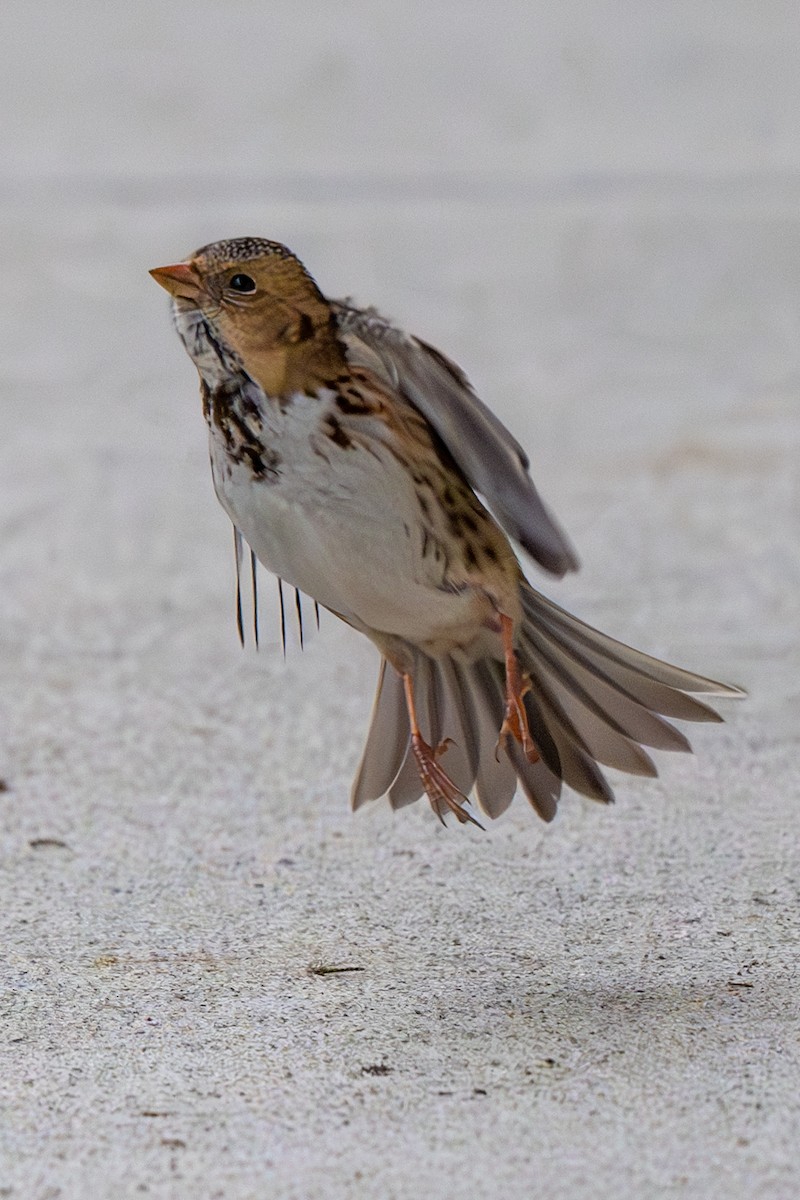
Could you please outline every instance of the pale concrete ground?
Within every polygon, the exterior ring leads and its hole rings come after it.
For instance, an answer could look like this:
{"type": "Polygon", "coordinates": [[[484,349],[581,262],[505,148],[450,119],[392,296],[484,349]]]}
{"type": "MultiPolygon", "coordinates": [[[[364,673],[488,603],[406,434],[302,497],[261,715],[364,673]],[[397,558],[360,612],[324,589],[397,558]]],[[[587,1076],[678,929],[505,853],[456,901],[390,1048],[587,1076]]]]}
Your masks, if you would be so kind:
{"type": "MultiPolygon", "coordinates": [[[[36,1200],[93,1197],[791,1197],[800,1189],[800,1025],[798,1021],[798,392],[800,384],[800,164],[797,8],[781,3],[432,5],[242,3],[22,4],[3,5],[2,434],[0,604],[2,608],[2,1011],[0,1196],[36,1200]],[[377,654],[330,618],[307,652],[281,660],[272,626],[259,657],[235,645],[229,528],[212,495],[194,378],[146,270],[211,238],[245,233],[281,238],[298,250],[326,290],[377,302],[462,361],[485,396],[531,450],[538,482],[582,551],[584,572],[549,592],[616,635],[752,690],[723,726],[695,730],[696,759],[661,756],[661,781],[620,780],[615,811],[567,798],[553,827],[544,828],[521,801],[489,832],[439,828],[425,805],[393,816],[383,804],[352,817],[345,801],[371,701],[377,654]],[[313,975],[313,965],[359,967],[354,973],[313,975]]],[[[264,576],[264,621],[274,599],[264,576]]]]}

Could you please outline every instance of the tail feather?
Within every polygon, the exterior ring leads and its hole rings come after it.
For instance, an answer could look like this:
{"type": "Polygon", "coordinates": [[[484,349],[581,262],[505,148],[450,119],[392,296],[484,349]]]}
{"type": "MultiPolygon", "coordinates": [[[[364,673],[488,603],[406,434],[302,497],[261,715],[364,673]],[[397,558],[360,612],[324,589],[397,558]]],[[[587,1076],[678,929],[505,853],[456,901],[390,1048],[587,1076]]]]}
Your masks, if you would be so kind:
{"type": "MultiPolygon", "coordinates": [[[[667,750],[689,751],[689,742],[683,734],[618,685],[614,685],[600,669],[590,670],[574,652],[570,654],[562,645],[528,623],[521,642],[529,658],[543,657],[563,684],[573,692],[578,700],[593,711],[605,724],[635,742],[655,748],[667,750]]],[[[681,697],[693,703],[689,697],[681,697]]],[[[701,711],[698,718],[705,714],[701,711]]]]}
{"type": "Polygon", "coordinates": [[[388,790],[388,796],[391,807],[394,810],[407,806],[417,801],[422,795],[424,790],[413,755],[408,753],[399,772],[388,790]]]}
{"type": "MultiPolygon", "coordinates": [[[[611,714],[616,705],[616,696],[606,698],[607,708],[603,708],[570,669],[571,665],[563,656],[551,653],[551,649],[543,639],[528,637],[523,644],[524,649],[536,646],[526,657],[531,666],[531,677],[538,687],[559,710],[561,717],[574,731],[584,748],[603,764],[634,774],[655,776],[657,772],[654,764],[639,743],[645,739],[631,735],[628,728],[611,714]]],[[[673,732],[687,745],[681,735],[673,732]]]]}
{"type": "MultiPolygon", "coordinates": [[[[354,809],[387,793],[403,765],[410,743],[410,728],[401,678],[383,659],[381,664],[368,736],[351,790],[351,804],[354,809]]],[[[419,796],[423,792],[420,784],[419,796]]]]}
{"type": "MultiPolygon", "coordinates": [[[[635,742],[660,750],[690,750],[686,736],[648,708],[639,700],[613,683],[598,667],[593,671],[577,656],[539,630],[532,630],[529,625],[523,634],[523,646],[530,659],[543,658],[562,684],[583,704],[610,728],[635,742]]],[[[686,696],[682,698],[692,704],[696,703],[686,696]]],[[[695,715],[701,719],[704,712],[695,715]]]]}
{"type": "Polygon", "coordinates": [[[581,621],[531,587],[527,582],[523,581],[521,591],[523,608],[529,621],[535,626],[547,625],[555,632],[570,635],[607,663],[618,663],[649,679],[680,691],[732,697],[743,695],[742,689],[704,677],[648,655],[614,639],[581,621]]]}
{"type": "Polygon", "coordinates": [[[511,805],[516,788],[517,778],[515,770],[502,749],[497,750],[497,741],[503,713],[502,692],[491,662],[483,661],[463,670],[468,673],[465,690],[469,696],[475,723],[473,727],[479,747],[479,758],[475,783],[476,798],[481,809],[492,819],[497,818],[511,805]]]}
{"type": "MultiPolygon", "coordinates": [[[[564,781],[576,791],[607,804],[614,795],[598,763],[637,775],[656,776],[656,766],[643,748],[689,751],[689,740],[665,718],[716,722],[722,718],[696,695],[741,696],[743,691],[657,660],[592,629],[523,583],[522,600],[525,617],[516,639],[521,665],[533,685],[524,700],[530,731],[541,758],[531,764],[515,741],[497,745],[504,714],[504,667],[490,658],[468,664],[455,658],[432,659],[418,652],[413,671],[416,705],[423,735],[435,746],[444,738],[452,739],[442,763],[457,787],[467,795],[473,789],[480,808],[493,819],[508,809],[518,784],[542,819],[552,820],[564,781]]],[[[387,792],[393,809],[413,802],[424,793],[410,744],[410,730],[400,677],[383,662],[368,738],[351,795],[354,808],[387,792]]]]}
{"type": "Polygon", "coordinates": [[[467,709],[461,677],[452,659],[444,659],[436,662],[433,674],[433,682],[437,703],[437,709],[441,719],[440,732],[441,737],[450,739],[451,743],[446,752],[446,770],[452,780],[465,795],[469,794],[475,782],[479,762],[478,743],[474,737],[471,710],[467,709]]]}
{"type": "Polygon", "coordinates": [[[530,763],[515,741],[508,745],[507,751],[518,777],[518,781],[527,800],[542,819],[549,822],[555,817],[562,784],[560,777],[552,772],[541,758],[535,763],[530,763]]]}
{"type": "Polygon", "coordinates": [[[537,703],[557,750],[559,763],[559,773],[564,782],[581,794],[605,803],[613,803],[613,794],[605,778],[599,769],[582,735],[572,722],[548,687],[543,674],[535,664],[524,663],[525,668],[532,679],[537,703]]]}
{"type": "Polygon", "coordinates": [[[562,720],[578,744],[600,763],[631,774],[652,777],[657,776],[657,770],[653,761],[640,744],[631,740],[598,714],[593,703],[585,703],[570,688],[566,687],[548,670],[540,670],[539,676],[540,681],[547,691],[552,703],[557,706],[562,720]]]}
{"type": "MultiPolygon", "coordinates": [[[[590,674],[608,683],[619,695],[629,698],[651,713],[682,720],[718,722],[722,719],[715,711],[698,699],[650,677],[640,668],[631,667],[605,654],[602,649],[576,638],[564,629],[543,620],[539,627],[541,633],[553,640],[568,660],[585,666],[590,674]]],[[[736,696],[740,692],[730,692],[736,696]]]]}

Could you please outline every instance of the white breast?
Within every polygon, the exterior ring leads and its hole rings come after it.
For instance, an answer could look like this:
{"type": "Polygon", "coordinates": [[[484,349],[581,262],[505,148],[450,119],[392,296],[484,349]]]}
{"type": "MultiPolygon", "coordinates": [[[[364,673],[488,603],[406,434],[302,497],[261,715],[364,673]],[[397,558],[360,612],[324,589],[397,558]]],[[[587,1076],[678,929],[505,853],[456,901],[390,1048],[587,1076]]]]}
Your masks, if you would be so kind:
{"type": "Polygon", "coordinates": [[[297,395],[281,408],[268,404],[261,435],[276,458],[276,472],[258,480],[247,461],[234,462],[217,430],[211,429],[211,459],[216,492],[223,506],[264,565],[281,578],[360,627],[390,633],[413,642],[424,642],[438,631],[457,626],[467,618],[474,598],[444,589],[444,564],[423,553],[423,532],[411,477],[378,438],[367,449],[354,438],[349,446],[338,445],[324,430],[325,419],[334,414],[332,392],[313,397],[297,395]]]}

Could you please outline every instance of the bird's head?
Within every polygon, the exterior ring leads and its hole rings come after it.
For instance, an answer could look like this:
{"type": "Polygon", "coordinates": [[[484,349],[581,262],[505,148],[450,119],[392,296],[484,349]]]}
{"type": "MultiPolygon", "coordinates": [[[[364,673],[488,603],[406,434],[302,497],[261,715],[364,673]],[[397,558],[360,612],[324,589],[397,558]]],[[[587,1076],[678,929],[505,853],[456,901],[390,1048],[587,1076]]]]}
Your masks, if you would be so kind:
{"type": "Polygon", "coordinates": [[[151,276],[172,295],[174,316],[186,348],[204,378],[223,375],[237,365],[260,384],[267,394],[278,397],[317,384],[323,364],[327,369],[342,355],[336,341],[331,308],[300,261],[282,244],[258,238],[241,238],[208,244],[181,263],[151,269],[151,276]]]}

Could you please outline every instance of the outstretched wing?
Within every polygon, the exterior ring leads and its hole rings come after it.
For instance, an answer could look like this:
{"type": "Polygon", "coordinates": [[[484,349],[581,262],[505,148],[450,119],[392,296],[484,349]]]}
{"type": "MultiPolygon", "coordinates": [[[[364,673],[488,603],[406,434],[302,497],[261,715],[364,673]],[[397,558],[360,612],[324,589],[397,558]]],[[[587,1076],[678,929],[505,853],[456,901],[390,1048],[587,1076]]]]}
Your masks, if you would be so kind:
{"type": "Polygon", "coordinates": [[[362,310],[351,307],[346,301],[331,302],[349,362],[372,370],[427,418],[474,489],[481,494],[508,535],[524,547],[541,566],[559,577],[580,565],[570,543],[544,505],[528,473],[529,461],[523,449],[478,397],[461,369],[435,348],[395,327],[373,309],[362,310]]]}

